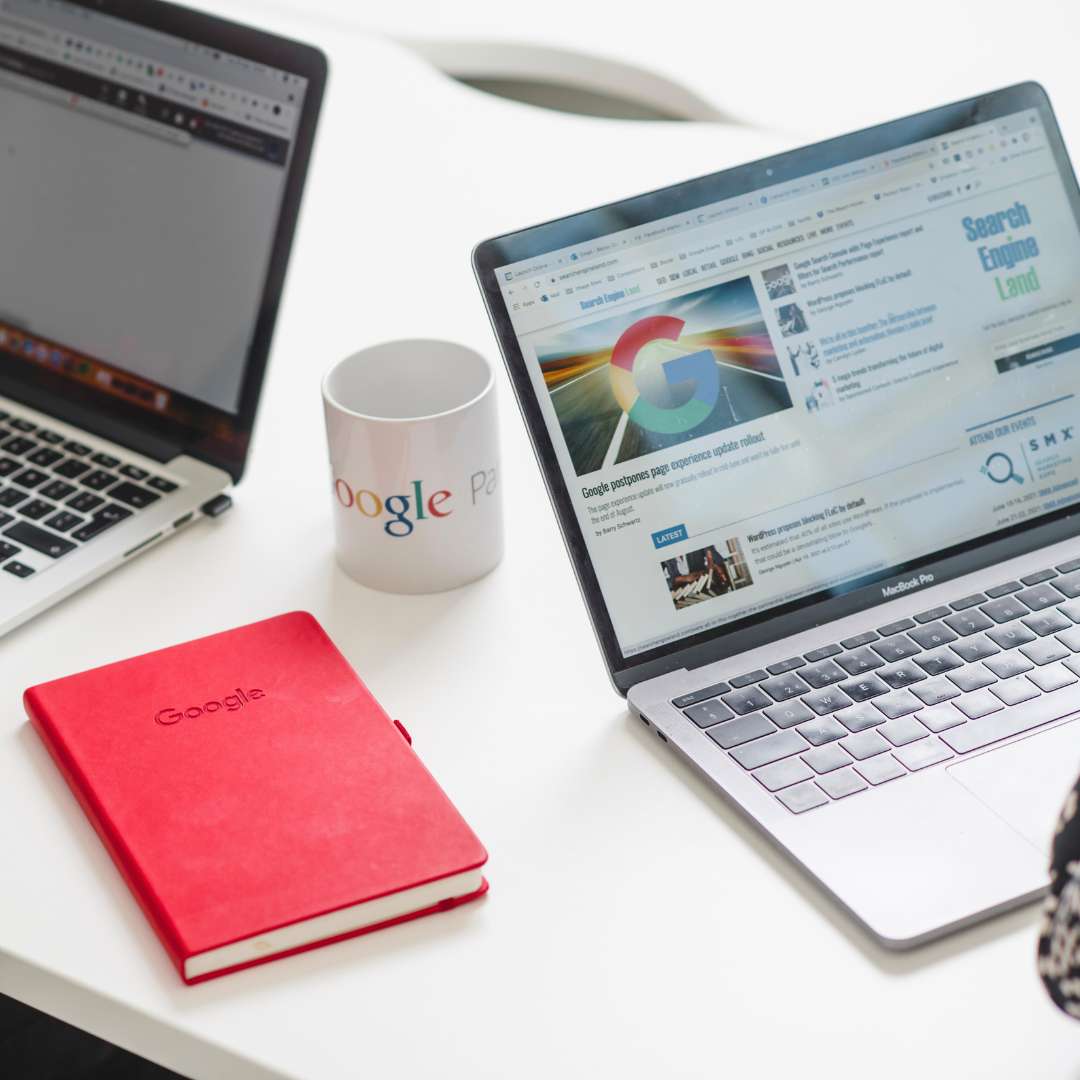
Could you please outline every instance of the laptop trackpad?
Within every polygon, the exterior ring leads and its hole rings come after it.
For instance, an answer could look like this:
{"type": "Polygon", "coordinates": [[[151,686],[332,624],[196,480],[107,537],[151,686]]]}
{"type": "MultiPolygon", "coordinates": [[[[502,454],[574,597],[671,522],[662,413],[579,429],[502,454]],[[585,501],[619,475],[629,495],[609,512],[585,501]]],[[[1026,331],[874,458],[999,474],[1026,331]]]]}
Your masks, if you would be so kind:
{"type": "Polygon", "coordinates": [[[1068,793],[1080,774],[1080,722],[1072,721],[1051,730],[1032,735],[1018,742],[949,768],[950,775],[1048,857],[1058,815],[1068,793]]]}

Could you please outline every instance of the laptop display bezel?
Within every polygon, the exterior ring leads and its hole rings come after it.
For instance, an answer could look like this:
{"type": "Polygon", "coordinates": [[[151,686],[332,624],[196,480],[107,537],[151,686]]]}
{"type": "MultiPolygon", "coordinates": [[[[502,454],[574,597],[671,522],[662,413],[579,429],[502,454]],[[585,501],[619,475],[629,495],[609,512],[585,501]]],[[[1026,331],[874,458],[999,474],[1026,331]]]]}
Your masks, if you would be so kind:
{"type": "Polygon", "coordinates": [[[882,584],[920,571],[940,583],[1080,533],[1080,506],[1065,507],[1039,518],[1037,524],[1023,523],[944,549],[875,574],[630,656],[623,655],[531,380],[496,275],[500,267],[737,196],[1032,108],[1038,110],[1076,218],[1080,223],[1080,190],[1046,92],[1038,83],[1027,82],[954,103],[483,241],[473,251],[473,267],[530,437],[613,684],[622,694],[638,682],[673,670],[700,666],[882,604],[882,584]]]}
{"type": "Polygon", "coordinates": [[[37,365],[7,360],[0,364],[0,393],[163,461],[182,452],[225,470],[237,482],[243,474],[266,370],[328,72],[327,58],[319,49],[254,28],[158,0],[68,0],[76,6],[301,77],[307,81],[278,216],[275,224],[269,261],[241,383],[237,411],[233,413],[206,405],[199,409],[197,422],[183,425],[157,413],[106,394],[37,365]]]}

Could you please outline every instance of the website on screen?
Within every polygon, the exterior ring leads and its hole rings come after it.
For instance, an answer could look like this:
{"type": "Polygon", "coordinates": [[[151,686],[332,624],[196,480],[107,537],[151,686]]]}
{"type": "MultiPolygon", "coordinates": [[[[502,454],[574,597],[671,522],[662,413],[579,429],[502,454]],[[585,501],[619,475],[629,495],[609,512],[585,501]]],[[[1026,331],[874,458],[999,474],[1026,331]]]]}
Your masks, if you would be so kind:
{"type": "MultiPolygon", "coordinates": [[[[499,281],[623,652],[628,656],[889,569],[1080,499],[1075,365],[1080,357],[1080,241],[1075,218],[1038,113],[1032,109],[498,269],[499,281]]],[[[930,584],[917,574],[883,586],[883,598],[930,584]]]]}

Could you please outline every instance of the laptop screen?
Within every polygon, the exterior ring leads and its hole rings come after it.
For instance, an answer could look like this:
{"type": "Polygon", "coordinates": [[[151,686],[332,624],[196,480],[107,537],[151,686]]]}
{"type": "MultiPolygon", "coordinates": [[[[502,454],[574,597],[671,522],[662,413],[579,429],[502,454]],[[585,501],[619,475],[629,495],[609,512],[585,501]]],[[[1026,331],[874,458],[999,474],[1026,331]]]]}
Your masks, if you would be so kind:
{"type": "Polygon", "coordinates": [[[0,353],[6,361],[41,366],[83,387],[181,424],[194,423],[210,409],[234,416],[240,409],[242,385],[263,292],[306,86],[305,79],[85,8],[51,0],[0,0],[0,204],[0,353]]]}
{"type": "MultiPolygon", "coordinates": [[[[1038,109],[1025,109],[776,183],[700,205],[497,267],[499,288],[622,654],[631,657],[810,597],[836,595],[940,552],[1065,507],[1080,497],[1080,432],[1075,394],[1080,353],[1080,238],[1068,191],[1038,109]]],[[[881,587],[885,599],[929,583],[917,573],[881,587]]],[[[621,227],[617,207],[595,212],[621,227]]]]}

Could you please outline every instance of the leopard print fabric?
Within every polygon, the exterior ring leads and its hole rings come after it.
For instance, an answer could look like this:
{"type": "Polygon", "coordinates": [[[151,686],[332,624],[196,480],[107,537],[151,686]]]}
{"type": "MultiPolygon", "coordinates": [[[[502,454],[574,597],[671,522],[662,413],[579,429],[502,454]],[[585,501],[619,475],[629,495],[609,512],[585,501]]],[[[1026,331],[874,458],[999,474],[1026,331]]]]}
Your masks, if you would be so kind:
{"type": "Polygon", "coordinates": [[[1055,1004],[1067,1014],[1080,1020],[1080,816],[1077,812],[1080,801],[1080,780],[1063,806],[1055,833],[1052,850],[1050,891],[1044,903],[1038,950],[1038,969],[1047,990],[1055,1004]]]}

